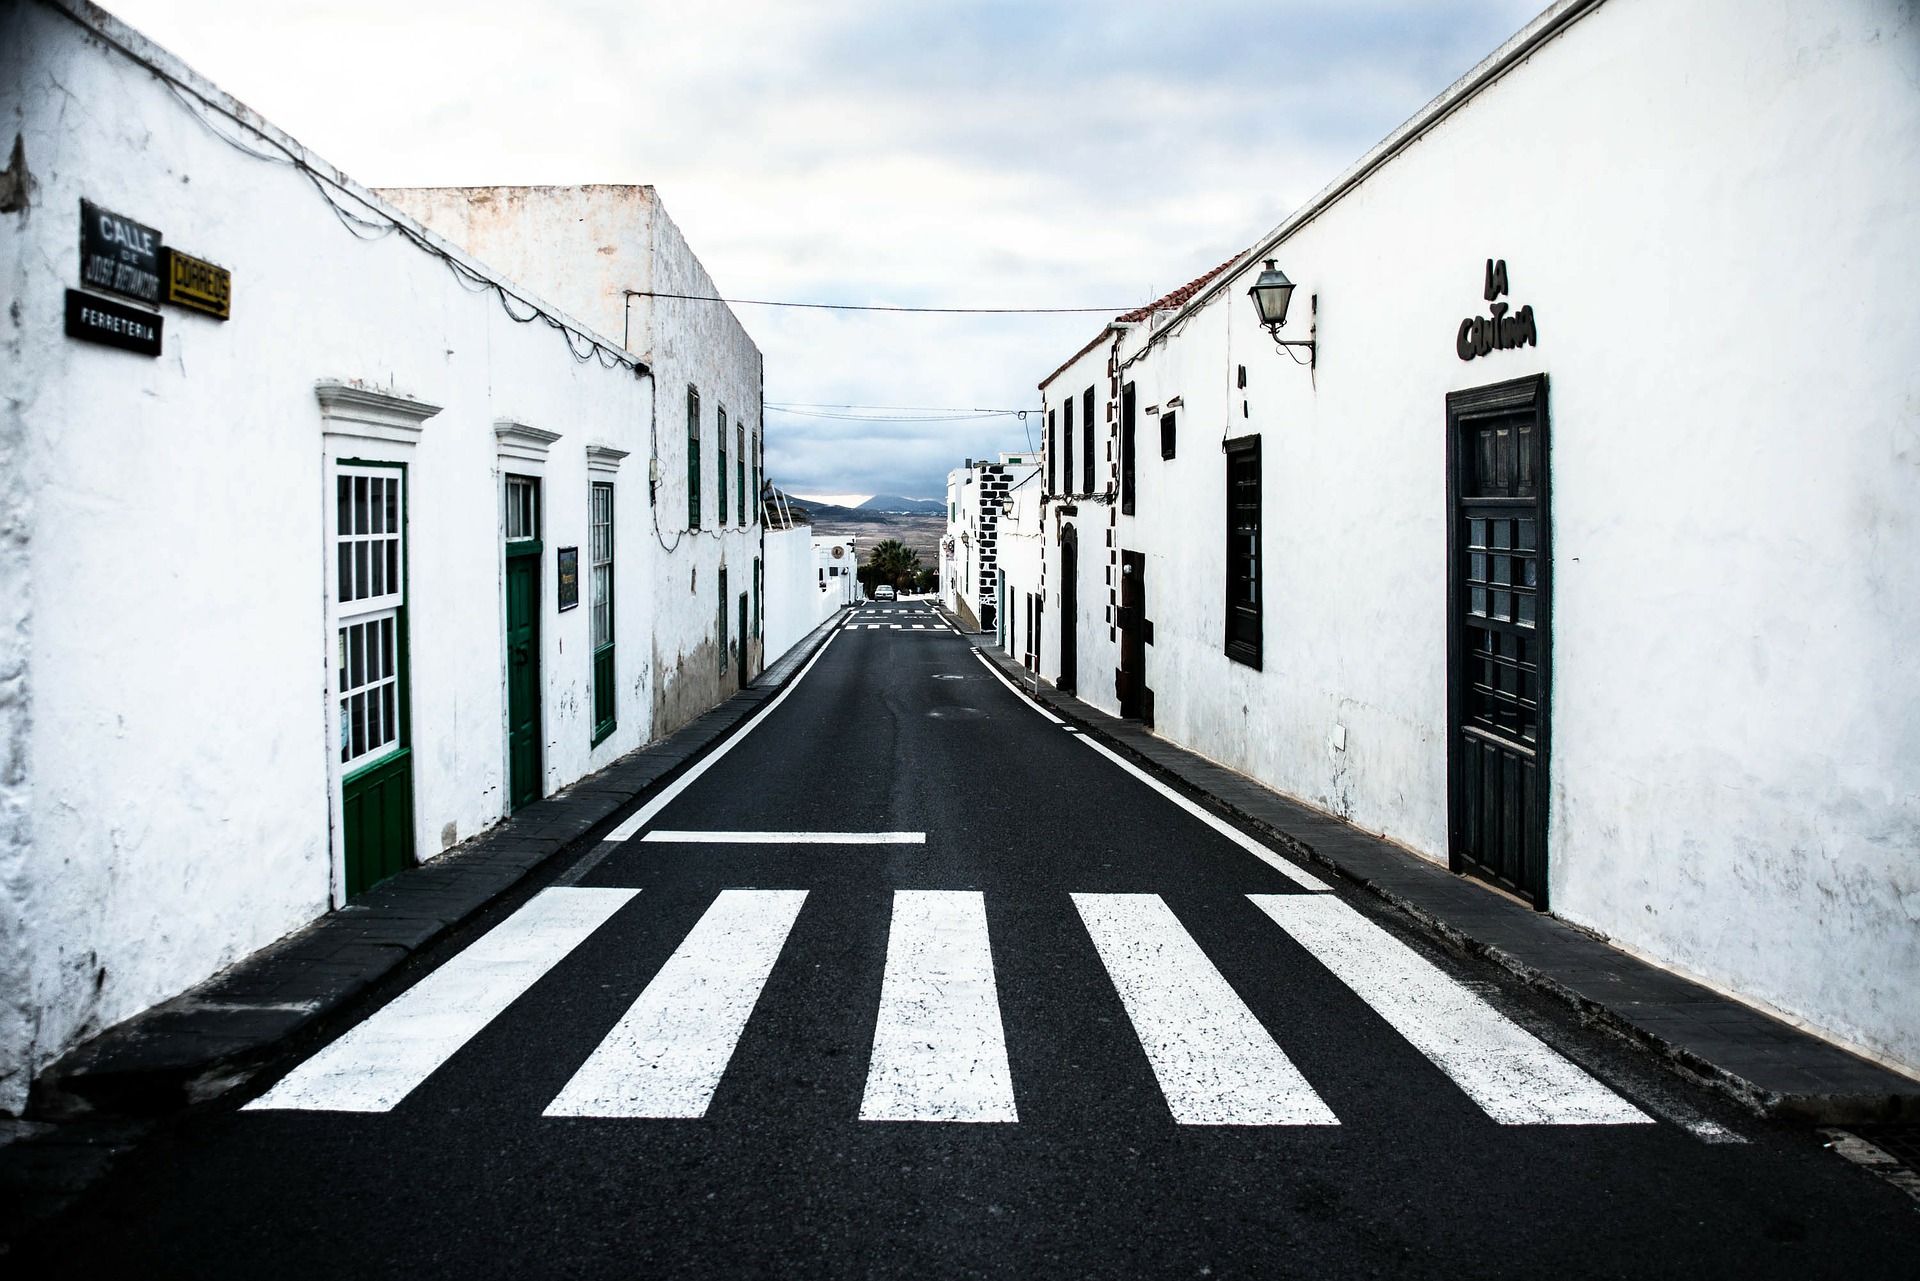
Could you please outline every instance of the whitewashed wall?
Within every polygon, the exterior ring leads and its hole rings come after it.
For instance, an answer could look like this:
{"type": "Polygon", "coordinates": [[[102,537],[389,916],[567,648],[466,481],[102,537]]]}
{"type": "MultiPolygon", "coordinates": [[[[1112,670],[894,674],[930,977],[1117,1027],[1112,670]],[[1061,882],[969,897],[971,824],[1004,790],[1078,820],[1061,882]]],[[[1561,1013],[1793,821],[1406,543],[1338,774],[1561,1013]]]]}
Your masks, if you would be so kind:
{"type": "MultiPolygon", "coordinates": [[[[627,297],[627,289],[717,297],[719,291],[649,185],[585,185],[579,186],[386,189],[382,194],[464,248],[618,336],[654,369],[654,432],[633,460],[636,483],[645,483],[650,459],[657,462],[657,485],[649,535],[661,552],[651,634],[654,651],[649,664],[656,736],[671,732],[741,684],[734,658],[722,672],[716,647],[718,572],[727,568],[729,598],[752,592],[753,561],[761,555],[755,460],[749,463],[745,525],[739,519],[736,425],[746,423],[751,461],[761,455],[762,356],[733,312],[725,304],[627,297]],[[687,388],[699,388],[702,439],[701,528],[687,529],[687,388]],[[718,512],[717,412],[724,408],[728,423],[727,511],[718,512]]],[[[749,674],[761,669],[761,645],[750,624],[746,650],[749,674]]],[[[729,601],[729,645],[738,647],[736,606],[729,601]]]]}
{"type": "MultiPolygon", "coordinates": [[[[18,1110],[33,1070],[76,1041],[182,989],[325,911],[341,889],[329,831],[329,761],[337,746],[328,698],[323,519],[327,493],[317,381],[351,381],[438,404],[408,462],[415,843],[423,858],[492,824],[506,810],[500,461],[493,424],[505,417],[558,433],[543,464],[547,503],[542,629],[547,790],[646,740],[652,711],[649,693],[624,662],[617,734],[590,750],[587,607],[555,614],[555,547],[586,544],[587,444],[632,451],[621,473],[619,631],[643,652],[656,590],[645,551],[653,542],[643,484],[652,389],[628,364],[579,363],[547,324],[522,325],[398,233],[362,241],[332,215],[304,175],[228,147],[164,84],[51,8],[34,3],[0,10],[0,96],[22,139],[33,182],[31,209],[0,215],[6,359],[0,362],[0,760],[0,1110],[18,1110]],[[82,196],[160,229],[170,243],[233,269],[234,318],[224,323],[167,308],[163,355],[156,360],[63,337],[63,292],[79,282],[77,209],[82,196]]],[[[131,30],[79,5],[73,12],[217,102],[243,109],[131,30]]]]}
{"type": "Polygon", "coordinates": [[[769,662],[776,661],[828,617],[847,604],[859,599],[859,589],[853,571],[857,564],[852,539],[815,538],[809,526],[801,525],[788,529],[767,529],[765,539],[767,608],[765,642],[769,662]],[[838,577],[822,578],[822,572],[828,564],[839,564],[848,572],[838,577]],[[830,548],[840,546],[843,554],[837,561],[832,558],[830,548]]]}
{"type": "Polygon", "coordinates": [[[1911,4],[1608,0],[1437,122],[1270,251],[1298,285],[1288,336],[1306,338],[1310,294],[1319,294],[1317,371],[1297,367],[1257,329],[1246,292],[1260,266],[1252,260],[1143,356],[1144,332],[1124,344],[1142,408],[1182,396],[1177,458],[1161,463],[1151,423],[1140,421],[1139,518],[1120,518],[1120,545],[1147,552],[1148,677],[1162,734],[1438,860],[1446,857],[1445,393],[1540,371],[1550,376],[1555,646],[1550,851],[1553,910],[1636,950],[1893,1060],[1920,1067],[1920,816],[1920,649],[1920,318],[1911,211],[1920,206],[1920,33],[1911,4]],[[1265,666],[1257,672],[1223,657],[1223,437],[1252,431],[1264,440],[1265,666]],[[1462,363],[1453,347],[1460,319],[1479,313],[1485,259],[1509,263],[1512,302],[1536,308],[1540,344],[1462,363]]]}
{"type": "Polygon", "coordinates": [[[1043,647],[1047,673],[1057,680],[1061,669],[1061,629],[1065,623],[1060,537],[1067,528],[1075,529],[1078,545],[1074,623],[1076,630],[1076,697],[1117,716],[1119,708],[1114,676],[1120,654],[1114,623],[1114,586],[1119,568],[1110,558],[1118,494],[1114,423],[1109,421],[1111,338],[1103,334],[1041,386],[1044,424],[1051,414],[1059,431],[1045,431],[1047,448],[1058,451],[1053,461],[1056,497],[1051,506],[1061,511],[1048,525],[1050,571],[1046,612],[1051,617],[1050,645],[1043,647]],[[1085,484],[1085,390],[1094,389],[1094,486],[1090,492],[1085,484]],[[1073,404],[1072,476],[1066,476],[1065,404],[1073,404]]]}

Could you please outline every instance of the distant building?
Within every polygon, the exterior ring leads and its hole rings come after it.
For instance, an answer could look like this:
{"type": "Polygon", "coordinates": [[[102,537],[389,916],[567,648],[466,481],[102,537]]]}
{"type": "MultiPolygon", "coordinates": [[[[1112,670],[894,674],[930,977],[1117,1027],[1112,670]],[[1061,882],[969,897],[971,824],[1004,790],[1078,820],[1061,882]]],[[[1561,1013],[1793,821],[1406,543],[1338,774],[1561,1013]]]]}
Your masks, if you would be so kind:
{"type": "Polygon", "coordinates": [[[976,469],[955,472],[943,582],[957,600],[982,601],[996,551],[1021,615],[1003,643],[1084,700],[1659,961],[1909,1069],[1920,1068],[1920,861],[1920,648],[1920,332],[1912,212],[1920,203],[1919,27],[1895,0],[1768,9],[1764,22],[1736,1],[1557,3],[1251,248],[1153,305],[1117,319],[1044,380],[1044,502],[986,524],[976,469]],[[1284,327],[1268,333],[1248,297],[1270,259],[1295,285],[1284,327]]]}
{"type": "Polygon", "coordinates": [[[1029,454],[1003,452],[995,462],[968,460],[965,466],[949,473],[947,486],[948,524],[940,548],[939,592],[942,603],[959,614],[969,627],[993,631],[1000,609],[996,551],[999,521],[1005,500],[1014,487],[1038,473],[1037,461],[1029,454]]]}

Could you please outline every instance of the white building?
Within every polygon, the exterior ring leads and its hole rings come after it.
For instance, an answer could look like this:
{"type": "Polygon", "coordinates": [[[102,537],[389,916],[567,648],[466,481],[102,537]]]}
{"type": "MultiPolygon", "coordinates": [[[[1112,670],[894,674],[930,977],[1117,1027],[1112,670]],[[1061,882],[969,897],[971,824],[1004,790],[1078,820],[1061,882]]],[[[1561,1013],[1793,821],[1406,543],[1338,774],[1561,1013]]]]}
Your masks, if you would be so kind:
{"type": "Polygon", "coordinates": [[[1920,262],[1911,233],[1920,198],[1920,29],[1899,0],[1753,7],[1731,0],[1558,2],[1249,250],[1156,307],[1116,322],[1046,381],[1045,566],[1021,568],[1019,592],[1043,591],[1039,669],[1092,703],[1457,870],[1484,878],[1652,959],[1894,1063],[1920,1068],[1920,647],[1920,262]],[[1297,285],[1285,326],[1269,335],[1247,295],[1270,259],[1297,285]]]}
{"type": "Polygon", "coordinates": [[[947,483],[948,525],[940,546],[939,589],[941,604],[958,613],[970,629],[995,630],[1000,609],[996,551],[997,528],[1005,500],[1012,489],[1037,471],[1037,462],[1030,454],[1002,453],[996,462],[968,459],[964,467],[950,472],[947,483]]]}
{"type": "MultiPolygon", "coordinates": [[[[354,183],[139,34],[80,0],[0,7],[0,82],[14,163],[0,180],[0,290],[8,300],[0,404],[0,1109],[19,1110],[34,1072],[62,1051],[288,933],[394,870],[437,853],[670,729],[729,690],[759,663],[748,614],[758,526],[709,512],[692,536],[681,404],[689,381],[755,431],[744,457],[758,464],[759,358],[722,307],[676,328],[636,306],[637,357],[609,314],[566,311],[354,183]],[[653,430],[656,380],[670,376],[664,432],[653,430]]],[[[696,265],[659,218],[644,280],[687,280],[696,265]]]]}
{"type": "Polygon", "coordinates": [[[862,599],[856,574],[857,554],[855,538],[815,536],[807,524],[795,524],[785,527],[768,526],[766,537],[767,584],[765,642],[769,662],[775,661],[837,611],[862,599]]]}
{"type": "Polygon", "coordinates": [[[718,290],[649,185],[383,189],[380,194],[445,237],[612,335],[653,369],[654,404],[649,437],[651,538],[674,557],[686,589],[662,584],[652,640],[658,681],[650,691],[663,732],[691,720],[760,669],[763,579],[759,497],[763,472],[762,355],[726,304],[646,296],[654,292],[717,298],[718,290]]]}

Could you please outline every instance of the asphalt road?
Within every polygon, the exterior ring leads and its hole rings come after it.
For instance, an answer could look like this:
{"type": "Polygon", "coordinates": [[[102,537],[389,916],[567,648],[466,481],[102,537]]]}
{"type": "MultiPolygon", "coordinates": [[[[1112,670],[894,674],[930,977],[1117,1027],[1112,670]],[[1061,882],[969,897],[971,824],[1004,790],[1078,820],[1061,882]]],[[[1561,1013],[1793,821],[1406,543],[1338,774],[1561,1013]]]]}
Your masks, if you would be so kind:
{"type": "Polygon", "coordinates": [[[783,699],[629,840],[600,850],[430,958],[414,986],[285,1073],[156,1137],[25,1250],[19,1275],[357,1277],[484,1276],[1588,1276],[1913,1277],[1920,1219],[1912,1200],[1824,1150],[1818,1135],[1736,1114],[1495,971],[1430,947],[1374,904],[1210,826],[1017,697],[922,605],[857,614],[783,699]],[[885,842],[818,843],[820,833],[891,834],[885,842]]]}

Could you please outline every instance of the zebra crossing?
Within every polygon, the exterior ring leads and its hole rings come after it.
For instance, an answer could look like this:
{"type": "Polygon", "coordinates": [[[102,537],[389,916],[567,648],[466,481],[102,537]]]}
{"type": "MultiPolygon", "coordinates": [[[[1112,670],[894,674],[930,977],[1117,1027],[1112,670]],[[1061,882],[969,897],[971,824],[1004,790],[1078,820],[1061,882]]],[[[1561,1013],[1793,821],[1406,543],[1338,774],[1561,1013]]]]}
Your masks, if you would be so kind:
{"type": "MultiPolygon", "coordinates": [[[[1330,1126],[1343,1124],[1160,896],[1148,893],[1075,893],[1067,897],[1120,1000],[1173,1121],[1181,1125],[1330,1126]]],[[[1353,908],[1328,894],[1253,894],[1248,900],[1500,1125],[1644,1125],[1653,1119],[1353,908]]],[[[705,1117],[810,892],[796,889],[724,889],[542,1113],[550,1117],[694,1119],[705,1117]]],[[[1014,1123],[1019,1120],[982,891],[896,890],[873,1040],[858,1117],[862,1121],[1014,1123]]],[[[617,913],[645,902],[641,890],[552,886],[373,1015],[301,1063],[245,1109],[380,1113],[396,1106],[617,913]]]]}

